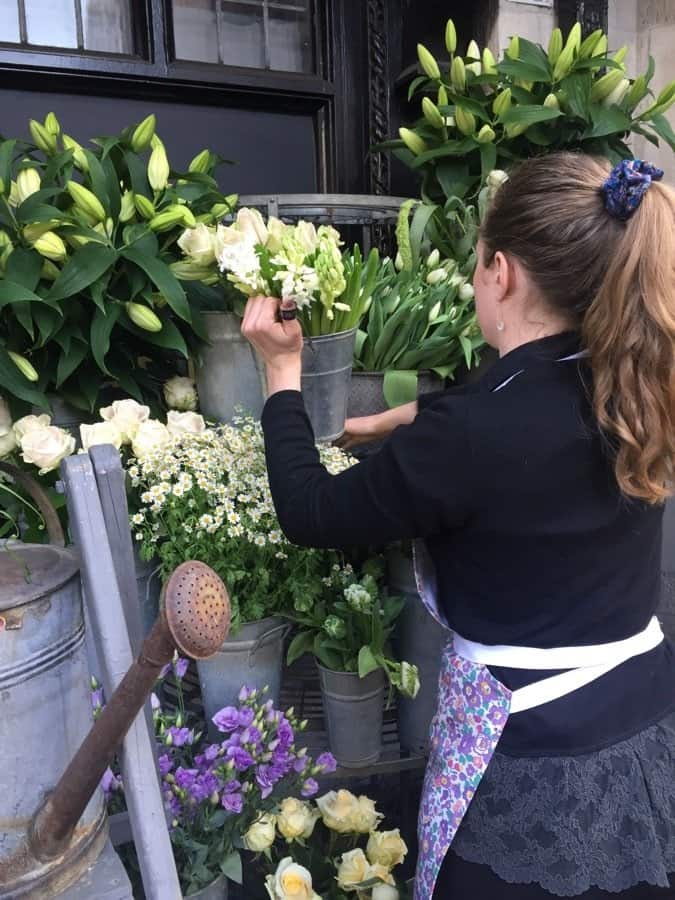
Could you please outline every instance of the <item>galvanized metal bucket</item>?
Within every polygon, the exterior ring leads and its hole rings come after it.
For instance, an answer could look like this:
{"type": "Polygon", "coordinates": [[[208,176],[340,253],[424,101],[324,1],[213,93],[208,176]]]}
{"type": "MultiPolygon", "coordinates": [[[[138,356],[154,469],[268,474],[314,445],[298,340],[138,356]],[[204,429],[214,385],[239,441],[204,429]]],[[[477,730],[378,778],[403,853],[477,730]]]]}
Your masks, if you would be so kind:
{"type": "MultiPolygon", "coordinates": [[[[23,852],[30,823],[46,795],[55,786],[90,729],[92,718],[79,567],[76,553],[63,547],[64,540],[52,511],[46,510],[51,539],[58,545],[35,545],[14,541],[0,543],[0,745],[3,754],[0,769],[0,898],[51,898],[77,879],[96,859],[106,839],[104,799],[100,790],[96,791],[79,822],[67,852],[45,864],[27,863],[23,852]]],[[[34,500],[44,506],[45,496],[35,484],[34,500]]]]}
{"type": "Polygon", "coordinates": [[[345,332],[305,339],[302,355],[302,374],[301,385],[304,402],[314,433],[317,442],[330,442],[343,435],[349,395],[356,328],[345,332]]]}
{"type": "Polygon", "coordinates": [[[141,560],[136,547],[134,547],[134,559],[138,601],[140,610],[143,635],[147,636],[158,617],[162,583],[160,573],[159,561],[156,557],[148,561],[141,560]]]}
{"type": "Polygon", "coordinates": [[[360,768],[377,762],[381,754],[385,682],[383,669],[377,669],[361,679],[358,674],[334,671],[318,665],[323,702],[324,716],[329,746],[339,765],[348,768],[360,768]]]}
{"type": "Polygon", "coordinates": [[[419,597],[416,586],[412,559],[397,550],[392,550],[388,555],[388,588],[392,594],[402,595],[405,599],[403,610],[396,624],[395,643],[399,658],[416,665],[419,669],[420,689],[414,700],[399,696],[398,703],[399,738],[402,749],[412,753],[424,754],[428,751],[430,724],[436,709],[442,649],[447,641],[448,635],[428,612],[419,597]]]}
{"type": "Polygon", "coordinates": [[[279,701],[284,650],[284,640],[290,626],[280,617],[268,617],[259,621],[243,624],[237,634],[227,639],[216,654],[208,659],[197,661],[204,710],[211,739],[217,739],[219,733],[210,721],[218,711],[227,706],[237,706],[238,696],[243,685],[260,689],[267,685],[269,689],[267,696],[277,706],[279,701]]]}
{"type": "Polygon", "coordinates": [[[196,892],[186,895],[186,900],[227,900],[228,896],[228,880],[223,874],[208,885],[196,892]]]}
{"type": "Polygon", "coordinates": [[[201,413],[207,418],[223,423],[232,421],[238,408],[258,419],[261,415],[265,400],[266,392],[264,369],[251,345],[241,334],[241,319],[232,313],[207,311],[203,313],[206,324],[209,342],[202,352],[202,365],[197,369],[196,378],[201,413]]]}
{"type": "MultiPolygon", "coordinates": [[[[352,376],[348,404],[348,417],[370,416],[384,412],[389,409],[383,394],[384,373],[378,372],[361,372],[353,371],[352,376]]],[[[441,377],[431,372],[423,371],[418,374],[418,381],[417,390],[418,396],[438,390],[442,390],[445,382],[441,377]]]]}

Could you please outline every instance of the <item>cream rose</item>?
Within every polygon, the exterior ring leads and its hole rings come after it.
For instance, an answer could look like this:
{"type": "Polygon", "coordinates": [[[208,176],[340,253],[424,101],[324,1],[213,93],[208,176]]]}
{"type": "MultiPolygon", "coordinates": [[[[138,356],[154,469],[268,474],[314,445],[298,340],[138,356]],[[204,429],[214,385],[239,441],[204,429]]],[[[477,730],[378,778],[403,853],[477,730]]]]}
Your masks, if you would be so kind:
{"type": "Polygon", "coordinates": [[[357,808],[353,814],[351,822],[353,831],[364,834],[368,833],[376,829],[379,822],[384,816],[376,811],[375,802],[366,796],[359,796],[357,804],[357,808]]]}
{"type": "Polygon", "coordinates": [[[157,420],[149,420],[140,424],[132,440],[132,450],[135,456],[140,458],[165,447],[171,442],[172,436],[167,427],[162,423],[157,420]]]}
{"type": "Polygon", "coordinates": [[[13,429],[17,443],[20,443],[24,435],[33,430],[43,429],[51,424],[51,417],[45,413],[40,415],[28,415],[21,418],[14,422],[13,429]]]}
{"type": "Polygon", "coordinates": [[[80,425],[80,435],[82,447],[86,452],[93,446],[105,444],[109,444],[119,449],[122,443],[122,436],[118,427],[113,421],[105,421],[92,424],[84,424],[80,425]]]}
{"type": "Polygon", "coordinates": [[[33,428],[24,434],[20,442],[23,460],[27,463],[35,465],[39,468],[40,474],[44,474],[57,468],[63,459],[74,453],[76,443],[74,437],[64,429],[54,426],[48,425],[41,428],[33,428]]]}
{"type": "Polygon", "coordinates": [[[6,400],[0,396],[0,458],[9,454],[17,445],[17,439],[13,428],[10,410],[6,400]]]}
{"type": "Polygon", "coordinates": [[[268,236],[267,228],[259,211],[255,209],[245,207],[238,211],[236,219],[236,226],[238,230],[246,234],[253,243],[265,246],[268,236]]]}
{"type": "Polygon", "coordinates": [[[407,846],[401,837],[399,829],[381,832],[373,831],[370,835],[366,849],[367,857],[371,864],[380,864],[390,869],[402,863],[408,851],[407,846]]]}
{"type": "Polygon", "coordinates": [[[365,881],[369,867],[368,861],[362,849],[359,848],[343,853],[337,869],[337,882],[340,887],[347,890],[353,889],[356,885],[365,881]]]}
{"type": "Polygon", "coordinates": [[[197,264],[207,266],[215,263],[214,236],[215,230],[202,223],[198,223],[196,227],[185,230],[177,242],[183,253],[197,264]]]}
{"type": "Polygon", "coordinates": [[[270,848],[274,842],[276,836],[275,825],[275,816],[268,814],[263,814],[257,821],[252,824],[244,836],[245,847],[252,852],[260,853],[270,848]]]}
{"type": "Polygon", "coordinates": [[[234,246],[250,247],[252,244],[248,234],[238,230],[235,226],[228,226],[218,225],[212,238],[215,256],[219,263],[225,247],[234,246]]]}
{"type": "Polygon", "coordinates": [[[291,841],[300,838],[308,839],[312,834],[316,821],[321,816],[319,812],[311,808],[309,804],[294,798],[289,797],[283,800],[277,819],[277,827],[282,836],[291,841]]]}
{"type": "Polygon", "coordinates": [[[274,875],[268,875],[266,879],[266,888],[271,900],[322,900],[313,890],[311,874],[307,869],[293,862],[292,857],[287,857],[280,862],[274,875]]]}
{"type": "Polygon", "coordinates": [[[355,830],[354,823],[359,811],[359,801],[352,793],[341,788],[338,792],[331,791],[316,800],[316,804],[320,811],[324,823],[329,829],[341,833],[347,833],[355,830]]]}
{"type": "Polygon", "coordinates": [[[301,219],[297,224],[295,230],[295,236],[297,241],[306,254],[311,254],[318,248],[318,238],[315,226],[311,223],[301,219]]]}
{"type": "Polygon", "coordinates": [[[371,900],[399,900],[400,895],[396,887],[384,883],[376,885],[372,888],[371,896],[371,900]]]}
{"type": "Polygon", "coordinates": [[[377,877],[383,883],[393,886],[395,885],[395,881],[388,868],[378,863],[367,866],[366,875],[366,879],[369,880],[377,877]]]}
{"type": "Polygon", "coordinates": [[[267,229],[267,237],[266,248],[273,254],[277,253],[281,250],[283,243],[283,238],[288,226],[279,219],[273,216],[268,218],[267,229]]]}
{"type": "Polygon", "coordinates": [[[163,395],[168,408],[180,411],[193,411],[197,409],[198,398],[195,383],[193,379],[182,376],[175,376],[165,382],[163,386],[163,395]]]}
{"type": "Polygon", "coordinates": [[[167,428],[172,436],[178,436],[186,434],[200,434],[204,432],[206,428],[205,422],[202,416],[193,412],[179,412],[175,410],[170,410],[167,414],[167,428]]]}
{"type": "Polygon", "coordinates": [[[140,425],[148,421],[150,414],[150,408],[130,398],[114,401],[112,405],[99,410],[102,420],[114,422],[121,434],[123,443],[128,443],[132,441],[140,425]]]}

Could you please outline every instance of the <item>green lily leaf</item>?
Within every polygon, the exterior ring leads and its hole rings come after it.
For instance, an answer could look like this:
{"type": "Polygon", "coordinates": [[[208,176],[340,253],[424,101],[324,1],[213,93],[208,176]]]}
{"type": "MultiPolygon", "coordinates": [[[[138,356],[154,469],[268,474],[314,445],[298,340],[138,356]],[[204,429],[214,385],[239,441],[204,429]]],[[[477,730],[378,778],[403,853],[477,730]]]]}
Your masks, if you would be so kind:
{"type": "Polygon", "coordinates": [[[60,274],[54,282],[48,296],[50,300],[61,300],[75,296],[100,278],[115,262],[117,258],[117,252],[110,247],[90,242],[77,250],[66,262],[60,274]]]}
{"type": "Polygon", "coordinates": [[[109,350],[111,332],[119,317],[122,309],[121,305],[116,303],[110,303],[104,313],[97,307],[92,321],[90,336],[92,354],[101,371],[107,374],[111,374],[105,364],[105,358],[109,350]]]}
{"type": "Polygon", "coordinates": [[[127,247],[121,251],[121,255],[130,262],[136,265],[146,273],[158,290],[164,297],[171,308],[178,316],[188,322],[191,322],[191,314],[185,291],[166,264],[157,258],[144,253],[133,247],[127,247]]]}

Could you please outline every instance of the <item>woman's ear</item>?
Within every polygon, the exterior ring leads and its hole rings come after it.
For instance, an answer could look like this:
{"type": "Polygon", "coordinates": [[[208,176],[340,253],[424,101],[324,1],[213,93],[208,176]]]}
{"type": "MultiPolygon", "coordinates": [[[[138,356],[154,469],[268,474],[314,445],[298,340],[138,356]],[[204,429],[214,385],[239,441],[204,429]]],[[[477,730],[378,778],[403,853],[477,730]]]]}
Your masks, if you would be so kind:
{"type": "Polygon", "coordinates": [[[504,300],[515,288],[516,275],[512,261],[510,257],[498,250],[494,256],[492,264],[494,275],[494,284],[496,291],[495,299],[499,302],[504,300]]]}

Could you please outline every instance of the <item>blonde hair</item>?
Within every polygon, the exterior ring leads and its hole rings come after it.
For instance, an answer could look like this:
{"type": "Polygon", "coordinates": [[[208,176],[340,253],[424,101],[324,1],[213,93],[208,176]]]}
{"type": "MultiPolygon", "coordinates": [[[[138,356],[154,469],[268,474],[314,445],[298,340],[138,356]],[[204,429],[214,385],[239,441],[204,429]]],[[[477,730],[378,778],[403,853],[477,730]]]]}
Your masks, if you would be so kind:
{"type": "Polygon", "coordinates": [[[518,256],[551,308],[581,331],[583,343],[589,353],[593,379],[593,406],[597,422],[614,449],[616,479],[623,494],[656,504],[672,494],[675,457],[675,191],[659,182],[652,183],[634,214],[625,222],[611,216],[605,208],[602,186],[611,169],[610,162],[580,154],[556,153],[522,163],[497,192],[481,229],[487,264],[498,250],[518,256]]]}

